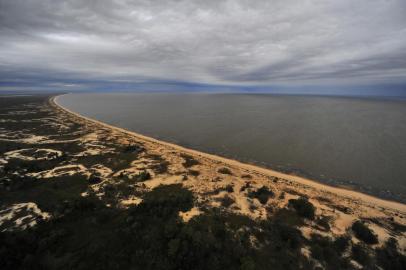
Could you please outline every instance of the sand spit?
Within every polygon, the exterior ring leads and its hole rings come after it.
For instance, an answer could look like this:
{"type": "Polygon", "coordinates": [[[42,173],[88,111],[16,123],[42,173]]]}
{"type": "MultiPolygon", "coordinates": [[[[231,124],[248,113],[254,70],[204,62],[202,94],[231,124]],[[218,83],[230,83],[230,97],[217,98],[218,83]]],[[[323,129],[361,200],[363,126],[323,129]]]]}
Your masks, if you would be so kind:
{"type": "MultiPolygon", "coordinates": [[[[87,175],[95,175],[101,178],[102,182],[92,186],[94,190],[100,190],[103,195],[103,186],[111,176],[120,179],[127,179],[134,182],[133,187],[148,190],[152,189],[160,185],[181,184],[193,192],[197,199],[195,207],[186,213],[180,212],[180,217],[186,222],[195,216],[200,214],[205,207],[221,207],[236,213],[245,215],[255,219],[265,219],[280,209],[287,208],[290,200],[305,196],[316,208],[316,215],[328,218],[331,228],[327,233],[314,221],[307,221],[301,228],[303,235],[309,237],[314,232],[336,236],[347,234],[350,230],[353,222],[360,219],[366,222],[378,237],[380,246],[388,237],[396,237],[402,249],[406,249],[406,234],[393,229],[398,224],[406,227],[406,204],[385,200],[350,190],[325,185],[302,177],[286,174],[233,160],[189,149],[122,129],[91,119],[82,116],[58,105],[56,97],[51,100],[51,104],[62,114],[67,114],[69,118],[85,126],[90,133],[78,140],[90,150],[96,145],[98,153],[104,153],[110,149],[103,147],[98,147],[100,140],[106,141],[113,140],[120,142],[123,146],[134,144],[142,146],[148,154],[143,153],[136,159],[131,162],[129,167],[113,170],[101,164],[86,169],[83,165],[71,165],[55,168],[49,171],[41,173],[40,177],[50,177],[64,173],[79,173],[87,175]],[[272,195],[264,201],[252,195],[260,189],[271,191],[272,195]],[[165,170],[159,173],[156,169],[163,161],[167,162],[165,170]],[[148,179],[138,180],[141,173],[148,173],[148,179]]],[[[138,197],[131,196],[121,200],[121,205],[125,207],[142,202],[138,197]]]]}
{"type": "Polygon", "coordinates": [[[242,163],[238,161],[202,152],[159,140],[117,127],[83,116],[71,111],[57,103],[58,96],[50,100],[57,106],[67,112],[75,116],[91,122],[98,125],[112,129],[112,130],[133,136],[136,141],[140,141],[145,143],[149,143],[166,148],[168,148],[173,151],[178,151],[181,153],[185,153],[218,165],[228,166],[239,170],[248,174],[258,174],[263,176],[280,178],[301,184],[327,192],[357,200],[363,201],[369,204],[400,211],[406,215],[406,204],[385,200],[365,194],[359,192],[336,187],[326,185],[312,180],[297,176],[287,174],[249,164],[242,163]]]}

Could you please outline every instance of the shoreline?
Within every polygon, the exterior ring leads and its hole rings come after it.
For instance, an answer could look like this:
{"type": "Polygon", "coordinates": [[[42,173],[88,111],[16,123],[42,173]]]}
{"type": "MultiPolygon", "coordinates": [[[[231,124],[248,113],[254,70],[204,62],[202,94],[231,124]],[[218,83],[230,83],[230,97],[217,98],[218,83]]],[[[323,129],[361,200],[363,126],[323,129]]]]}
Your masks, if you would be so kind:
{"type": "Polygon", "coordinates": [[[318,190],[354,200],[361,200],[366,204],[370,204],[381,207],[399,211],[406,214],[406,204],[399,202],[383,199],[357,191],[349,189],[332,186],[299,176],[284,173],[250,164],[245,163],[235,160],[191,149],[178,145],[149,137],[141,134],[118,127],[81,115],[66,108],[59,104],[58,105],[57,99],[65,94],[50,97],[49,102],[55,107],[60,109],[65,112],[81,119],[103,127],[129,135],[137,139],[137,140],[159,145],[170,149],[176,151],[194,156],[227,166],[237,168],[247,172],[251,172],[268,177],[275,177],[314,188],[318,190]]]}

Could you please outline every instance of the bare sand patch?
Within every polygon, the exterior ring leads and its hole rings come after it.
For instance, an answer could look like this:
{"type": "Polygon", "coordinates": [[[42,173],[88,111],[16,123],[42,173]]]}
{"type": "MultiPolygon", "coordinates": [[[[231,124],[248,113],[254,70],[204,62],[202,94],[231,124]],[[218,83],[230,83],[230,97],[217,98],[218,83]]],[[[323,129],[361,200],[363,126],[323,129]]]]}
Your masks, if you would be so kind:
{"type": "Polygon", "coordinates": [[[56,158],[62,156],[62,152],[57,150],[44,148],[26,148],[28,149],[23,149],[6,152],[4,155],[6,160],[13,159],[18,159],[30,161],[36,160],[38,161],[47,160],[51,160],[56,158]]]}
{"type": "Polygon", "coordinates": [[[53,169],[31,174],[29,175],[39,178],[48,178],[66,176],[71,176],[76,174],[80,174],[84,175],[88,177],[90,176],[90,172],[88,171],[86,167],[80,164],[71,164],[69,165],[60,166],[53,168],[53,169]]]}
{"type": "Polygon", "coordinates": [[[134,196],[132,196],[124,200],[121,200],[120,203],[122,206],[127,207],[133,205],[137,205],[141,203],[142,201],[142,199],[138,197],[134,196]]]}
{"type": "Polygon", "coordinates": [[[98,177],[105,178],[110,176],[113,172],[111,169],[101,164],[95,164],[89,168],[89,172],[90,171],[92,175],[94,175],[98,177]]]}
{"type": "Polygon", "coordinates": [[[182,219],[185,222],[189,222],[190,219],[201,214],[202,213],[198,207],[194,207],[188,211],[184,212],[180,211],[179,214],[179,215],[182,219]]]}
{"type": "Polygon", "coordinates": [[[26,203],[22,203],[14,204],[10,206],[0,210],[0,229],[4,225],[8,224],[7,229],[3,229],[2,231],[19,229],[25,229],[29,227],[32,227],[36,225],[38,219],[50,219],[50,213],[44,212],[38,208],[37,204],[31,202],[26,203]],[[12,223],[12,226],[9,224],[12,223]]]}
{"type": "Polygon", "coordinates": [[[75,142],[79,140],[77,139],[59,140],[55,140],[48,138],[50,137],[36,135],[28,134],[26,133],[29,133],[24,131],[22,132],[12,132],[14,133],[6,132],[0,135],[0,141],[13,142],[15,142],[27,144],[36,144],[63,143],[75,142]]]}
{"type": "Polygon", "coordinates": [[[144,181],[143,183],[147,188],[152,189],[161,185],[167,185],[174,184],[178,184],[183,182],[183,177],[179,175],[172,175],[174,176],[161,177],[157,177],[150,180],[144,181]]]}
{"type": "Polygon", "coordinates": [[[148,174],[152,177],[154,177],[155,173],[151,170],[150,169],[133,167],[131,167],[124,169],[120,170],[113,174],[114,177],[122,178],[135,179],[141,174],[144,173],[150,173],[148,174]]]}

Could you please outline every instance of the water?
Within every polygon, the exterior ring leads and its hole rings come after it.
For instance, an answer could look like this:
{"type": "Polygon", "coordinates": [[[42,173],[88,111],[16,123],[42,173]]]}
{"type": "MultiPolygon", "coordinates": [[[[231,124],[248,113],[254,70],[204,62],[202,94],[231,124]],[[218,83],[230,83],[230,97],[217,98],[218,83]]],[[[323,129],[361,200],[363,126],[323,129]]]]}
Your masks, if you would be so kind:
{"type": "Polygon", "coordinates": [[[385,198],[406,202],[406,101],[332,97],[298,96],[281,96],[258,94],[134,94],[69,94],[57,99],[60,104],[83,115],[126,129],[191,148],[232,158],[287,172],[291,172],[331,184],[343,185],[385,198]]]}

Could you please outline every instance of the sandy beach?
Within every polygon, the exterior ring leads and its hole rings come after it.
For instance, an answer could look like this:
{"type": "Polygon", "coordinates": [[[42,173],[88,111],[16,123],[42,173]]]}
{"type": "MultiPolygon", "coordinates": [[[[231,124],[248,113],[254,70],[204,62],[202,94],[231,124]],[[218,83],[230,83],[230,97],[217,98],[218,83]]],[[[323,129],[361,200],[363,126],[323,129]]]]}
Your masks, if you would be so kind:
{"type": "MultiPolygon", "coordinates": [[[[397,225],[406,226],[406,204],[385,200],[351,190],[330,186],[298,176],[287,174],[190,149],[139,134],[85,117],[58,105],[58,96],[50,100],[51,104],[77,121],[87,126],[90,130],[107,129],[113,136],[124,144],[139,143],[149,152],[159,156],[170,163],[169,171],[164,175],[153,176],[151,180],[145,181],[143,186],[149,189],[162,185],[181,183],[198,196],[198,206],[186,213],[178,214],[186,221],[202,212],[198,209],[209,207],[220,207],[225,199],[231,199],[229,210],[235,213],[248,216],[255,220],[265,219],[275,211],[287,207],[289,200],[305,196],[316,208],[316,214],[329,218],[331,229],[329,233],[325,232],[310,222],[300,228],[304,236],[310,238],[313,233],[328,235],[335,237],[347,234],[356,220],[364,220],[378,237],[380,246],[391,237],[395,237],[399,243],[400,248],[404,253],[406,246],[406,236],[403,231],[399,232],[394,229],[397,225]],[[248,193],[244,191],[246,187],[259,189],[263,187],[271,189],[276,195],[264,204],[249,197],[248,193]],[[186,156],[196,161],[193,170],[185,170],[182,157],[186,156]],[[233,187],[231,193],[226,191],[229,186],[233,187]],[[225,173],[220,172],[226,167],[225,173]]],[[[132,168],[125,170],[126,175],[139,173],[139,164],[134,163],[132,168]]],[[[126,206],[139,203],[140,199],[135,197],[124,200],[122,204],[126,206]]],[[[353,238],[354,243],[358,240],[353,238]]]]}

